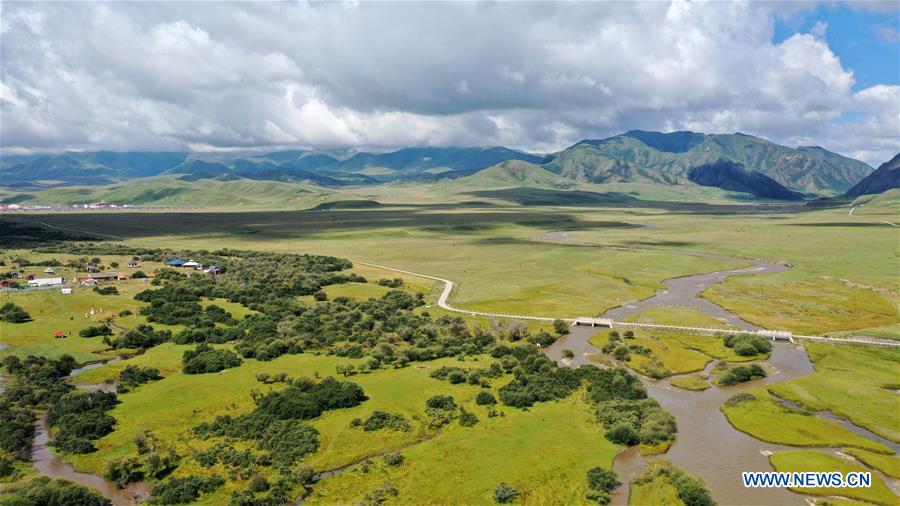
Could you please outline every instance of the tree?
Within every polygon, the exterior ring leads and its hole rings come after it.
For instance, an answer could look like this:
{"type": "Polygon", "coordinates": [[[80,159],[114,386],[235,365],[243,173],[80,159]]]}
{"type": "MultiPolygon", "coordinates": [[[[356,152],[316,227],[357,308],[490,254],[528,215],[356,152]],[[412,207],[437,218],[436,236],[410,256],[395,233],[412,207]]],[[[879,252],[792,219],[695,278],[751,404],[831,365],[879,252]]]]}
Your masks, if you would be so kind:
{"type": "Polygon", "coordinates": [[[135,271],[131,276],[132,279],[136,279],[147,278],[147,276],[144,272],[139,270],[140,271],[135,271]]]}
{"type": "Polygon", "coordinates": [[[328,299],[326,292],[320,290],[312,294],[315,301],[324,301],[328,299]]]}
{"type": "Polygon", "coordinates": [[[629,339],[634,339],[635,336],[633,331],[629,330],[628,330],[624,332],[624,338],[629,339]]]}
{"type": "Polygon", "coordinates": [[[404,456],[398,451],[394,451],[396,452],[391,452],[384,455],[384,460],[387,465],[394,467],[401,465],[404,460],[404,456]]]}
{"type": "Polygon", "coordinates": [[[566,349],[562,350],[561,355],[564,358],[570,358],[568,359],[574,358],[574,352],[570,349],[566,349]]]}
{"type": "Polygon", "coordinates": [[[562,335],[568,334],[570,329],[568,324],[564,320],[556,319],[553,323],[554,330],[557,334],[562,335]]]}
{"type": "Polygon", "coordinates": [[[587,479],[589,487],[594,490],[602,490],[607,492],[611,491],[619,485],[617,475],[614,471],[605,469],[601,467],[594,467],[587,472],[587,479]]]}
{"type": "Polygon", "coordinates": [[[497,401],[493,394],[487,390],[481,390],[476,397],[476,405],[496,405],[497,401]]]}
{"type": "Polygon", "coordinates": [[[10,323],[24,323],[30,321],[32,318],[23,308],[11,302],[8,302],[1,307],[0,308],[0,321],[6,321],[10,323]]]}
{"type": "Polygon", "coordinates": [[[611,442],[628,446],[637,444],[640,440],[637,432],[632,424],[625,422],[619,422],[607,431],[606,436],[611,442]]]}
{"type": "Polygon", "coordinates": [[[515,488],[504,482],[502,482],[494,488],[494,499],[496,503],[505,504],[513,502],[520,493],[515,488]]]}

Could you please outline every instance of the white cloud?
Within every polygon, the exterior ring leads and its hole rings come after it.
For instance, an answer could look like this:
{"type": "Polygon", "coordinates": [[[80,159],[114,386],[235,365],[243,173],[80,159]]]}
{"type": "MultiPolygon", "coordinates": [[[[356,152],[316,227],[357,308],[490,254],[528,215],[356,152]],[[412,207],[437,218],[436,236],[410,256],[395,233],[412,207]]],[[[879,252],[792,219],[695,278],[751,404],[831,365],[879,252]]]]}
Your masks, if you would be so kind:
{"type": "Polygon", "coordinates": [[[212,149],[277,145],[394,147],[407,145],[502,144],[539,150],[557,149],[587,137],[601,137],[629,129],[692,129],[709,132],[744,131],[784,142],[803,140],[875,161],[897,147],[898,116],[885,113],[897,93],[871,88],[853,93],[854,77],[826,45],[825,24],[776,44],[771,42],[776,14],[769,3],[706,3],[675,1],[670,4],[650,3],[403,3],[263,3],[230,4],[112,3],[9,3],[2,5],[0,76],[0,144],[5,149],[177,149],[194,146],[212,149]]]}

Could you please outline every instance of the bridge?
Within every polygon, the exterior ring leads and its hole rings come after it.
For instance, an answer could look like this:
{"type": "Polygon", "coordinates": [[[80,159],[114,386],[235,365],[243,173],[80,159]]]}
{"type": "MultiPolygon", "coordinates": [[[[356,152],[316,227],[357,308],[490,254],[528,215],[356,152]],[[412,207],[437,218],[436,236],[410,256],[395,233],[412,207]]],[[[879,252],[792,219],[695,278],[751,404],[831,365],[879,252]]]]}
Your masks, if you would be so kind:
{"type": "Polygon", "coordinates": [[[840,338],[824,336],[798,335],[786,330],[768,330],[764,329],[752,331],[730,328],[712,328],[659,324],[630,322],[618,322],[608,318],[592,317],[548,317],[544,316],[498,313],[481,311],[458,308],[450,304],[448,300],[454,286],[453,282],[447,279],[366,262],[353,261],[358,264],[385,270],[441,282],[444,287],[438,299],[438,306],[449,311],[467,315],[511,319],[550,322],[562,320],[574,325],[587,325],[613,328],[618,327],[653,328],[668,330],[688,332],[707,335],[750,334],[759,335],[776,341],[795,342],[799,339],[815,340],[836,343],[854,343],[900,347],[900,341],[859,336],[840,338]]]}
{"type": "Polygon", "coordinates": [[[710,328],[633,322],[617,322],[608,318],[577,317],[572,324],[573,326],[582,325],[609,327],[621,327],[654,328],[666,330],[671,330],[701,334],[702,335],[735,334],[748,334],[757,335],[768,338],[774,341],[794,342],[791,331],[779,330],[755,330],[710,328]]]}

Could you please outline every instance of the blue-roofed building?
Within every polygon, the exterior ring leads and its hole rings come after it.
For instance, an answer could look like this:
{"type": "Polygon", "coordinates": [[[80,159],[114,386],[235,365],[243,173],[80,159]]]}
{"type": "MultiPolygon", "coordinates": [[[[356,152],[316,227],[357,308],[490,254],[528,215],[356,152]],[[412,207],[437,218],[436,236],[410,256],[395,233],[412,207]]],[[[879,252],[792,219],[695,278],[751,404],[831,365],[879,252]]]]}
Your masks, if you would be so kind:
{"type": "Polygon", "coordinates": [[[167,265],[177,267],[181,267],[182,265],[186,263],[186,261],[178,259],[174,259],[167,262],[166,263],[167,265]]]}

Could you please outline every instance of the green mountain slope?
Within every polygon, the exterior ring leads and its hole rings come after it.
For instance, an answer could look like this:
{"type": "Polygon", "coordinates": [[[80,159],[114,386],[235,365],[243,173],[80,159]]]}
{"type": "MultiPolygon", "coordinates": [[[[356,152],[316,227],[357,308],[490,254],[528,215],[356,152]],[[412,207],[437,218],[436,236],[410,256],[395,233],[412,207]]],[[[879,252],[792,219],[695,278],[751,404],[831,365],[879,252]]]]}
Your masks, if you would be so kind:
{"type": "Polygon", "coordinates": [[[345,194],[340,194],[312,184],[242,179],[224,181],[215,179],[207,179],[188,181],[168,175],[130,181],[126,184],[118,184],[103,186],[81,186],[49,189],[31,193],[10,193],[3,198],[4,202],[26,204],[55,204],[62,205],[83,204],[105,201],[123,205],[151,207],[175,207],[208,208],[222,207],[309,208],[324,203],[339,200],[350,200],[360,198],[345,194]]]}
{"type": "Polygon", "coordinates": [[[721,160],[742,164],[748,171],[762,173],[794,191],[831,195],[844,192],[874,170],[864,163],[841,156],[818,147],[789,148],[746,134],[717,134],[709,135],[686,132],[663,133],[634,131],[606,139],[583,141],[548,158],[545,164],[547,169],[562,176],[582,181],[601,182],[653,182],[667,184],[690,184],[688,174],[694,167],[712,164],[721,160]]]}
{"type": "Polygon", "coordinates": [[[900,188],[900,154],[897,154],[889,161],[881,165],[878,169],[867,176],[845,193],[844,197],[853,198],[863,195],[883,193],[892,189],[900,188]]]}
{"type": "Polygon", "coordinates": [[[513,187],[523,186],[556,189],[567,189],[575,186],[576,182],[553,173],[540,166],[525,161],[511,160],[480,171],[470,176],[464,177],[446,183],[447,188],[456,190],[513,187]]]}

